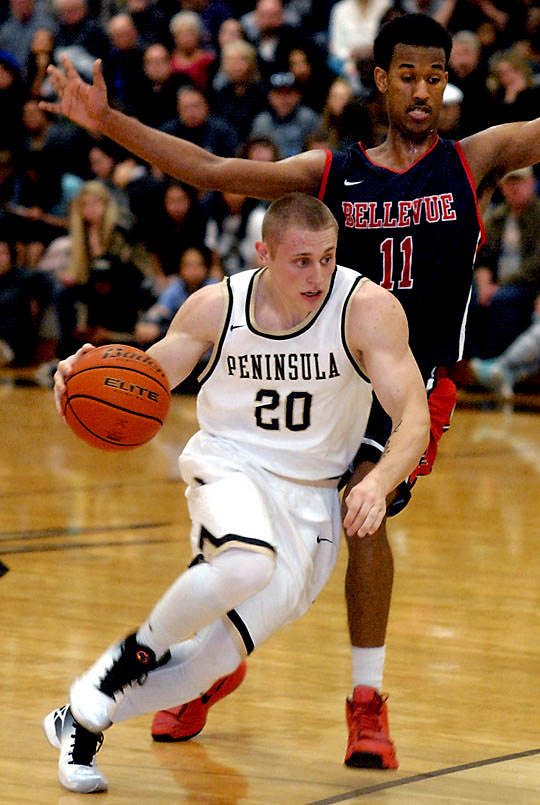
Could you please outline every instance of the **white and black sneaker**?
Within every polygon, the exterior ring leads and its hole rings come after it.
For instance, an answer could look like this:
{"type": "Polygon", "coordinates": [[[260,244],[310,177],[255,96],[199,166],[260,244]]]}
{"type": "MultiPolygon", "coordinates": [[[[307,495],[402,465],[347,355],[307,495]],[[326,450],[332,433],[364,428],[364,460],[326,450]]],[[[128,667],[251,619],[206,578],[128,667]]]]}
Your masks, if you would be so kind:
{"type": "Polygon", "coordinates": [[[58,777],[63,787],[71,791],[79,793],[90,793],[106,791],[108,787],[107,780],[95,764],[95,756],[103,742],[103,734],[90,732],[77,722],[72,714],[68,704],[49,713],[43,720],[43,730],[50,744],[60,750],[58,769],[58,777]]]}

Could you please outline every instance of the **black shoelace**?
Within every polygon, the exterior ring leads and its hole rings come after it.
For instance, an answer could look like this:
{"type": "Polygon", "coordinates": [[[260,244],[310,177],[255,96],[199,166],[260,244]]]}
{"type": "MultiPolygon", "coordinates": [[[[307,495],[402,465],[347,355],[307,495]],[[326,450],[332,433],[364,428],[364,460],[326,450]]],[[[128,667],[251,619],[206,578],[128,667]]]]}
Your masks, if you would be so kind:
{"type": "Polygon", "coordinates": [[[79,765],[91,766],[93,761],[94,757],[100,749],[103,743],[104,737],[102,733],[96,734],[89,731],[79,724],[74,722],[71,737],[73,741],[70,764],[79,765]]]}

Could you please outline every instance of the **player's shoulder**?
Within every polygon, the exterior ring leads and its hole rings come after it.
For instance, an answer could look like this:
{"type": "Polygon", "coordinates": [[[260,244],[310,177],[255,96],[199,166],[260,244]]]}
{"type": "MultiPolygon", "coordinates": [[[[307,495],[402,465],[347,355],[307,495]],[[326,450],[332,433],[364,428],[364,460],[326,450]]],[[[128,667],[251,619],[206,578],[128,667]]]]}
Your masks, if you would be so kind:
{"type": "Polygon", "coordinates": [[[357,290],[352,300],[352,306],[351,310],[352,314],[363,321],[368,323],[376,319],[385,319],[389,317],[397,321],[402,320],[406,321],[405,311],[398,299],[386,289],[382,287],[366,277],[362,277],[357,290]]]}

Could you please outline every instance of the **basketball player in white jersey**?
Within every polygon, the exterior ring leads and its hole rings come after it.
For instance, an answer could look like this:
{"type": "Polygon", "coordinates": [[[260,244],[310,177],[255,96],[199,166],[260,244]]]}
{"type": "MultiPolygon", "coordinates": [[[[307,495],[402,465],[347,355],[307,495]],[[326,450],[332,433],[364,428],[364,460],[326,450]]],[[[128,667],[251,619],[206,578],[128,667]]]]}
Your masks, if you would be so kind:
{"type": "MultiPolygon", "coordinates": [[[[165,594],[136,633],[109,648],[95,664],[71,686],[70,703],[50,713],[43,721],[47,740],[60,751],[59,778],[64,788],[84,794],[107,789],[107,781],[93,761],[104,729],[133,716],[193,700],[220,678],[234,671],[245,657],[279,628],[304,614],[327,580],[337,557],[341,527],[340,503],[336,485],[353,458],[365,429],[373,390],[393,421],[393,429],[381,461],[347,494],[346,533],[361,537],[377,530],[386,512],[386,496],[413,470],[428,443],[429,415],[422,377],[409,349],[406,317],[394,296],[352,269],[335,265],[338,223],[322,201],[296,192],[274,202],[265,215],[261,242],[255,245],[264,268],[243,272],[193,294],[179,310],[165,337],[148,350],[165,369],[172,388],[183,380],[211,346],[214,351],[202,377],[197,407],[200,430],[190,439],[179,460],[192,522],[191,537],[194,561],[165,594]]],[[[59,365],[54,379],[58,412],[66,380],[78,356],[93,347],[87,345],[59,365]]]]}

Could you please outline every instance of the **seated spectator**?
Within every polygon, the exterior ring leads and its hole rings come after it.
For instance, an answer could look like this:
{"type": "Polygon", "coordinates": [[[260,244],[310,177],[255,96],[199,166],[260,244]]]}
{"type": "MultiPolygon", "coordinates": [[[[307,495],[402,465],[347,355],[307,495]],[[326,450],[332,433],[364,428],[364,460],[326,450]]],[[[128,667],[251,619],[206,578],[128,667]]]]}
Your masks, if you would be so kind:
{"type": "Polygon", "coordinates": [[[330,65],[335,72],[353,79],[357,76],[359,62],[372,59],[374,40],[379,28],[383,16],[392,5],[391,0],[339,0],[333,6],[330,13],[328,32],[328,41],[329,61],[330,65]]]}
{"type": "Polygon", "coordinates": [[[237,153],[240,158],[251,159],[259,161],[277,161],[281,159],[281,155],[275,142],[272,138],[264,136],[249,136],[237,153]]]}
{"type": "Polygon", "coordinates": [[[140,44],[144,48],[151,44],[158,43],[163,43],[167,48],[172,47],[173,43],[169,31],[168,18],[163,9],[161,4],[153,0],[124,0],[120,7],[119,11],[124,10],[129,14],[137,30],[140,44]]]}
{"type": "Polygon", "coordinates": [[[180,6],[182,11],[189,11],[197,13],[201,20],[204,32],[208,35],[208,40],[205,44],[217,50],[219,31],[222,24],[227,20],[234,16],[233,11],[229,3],[224,0],[180,0],[180,6]]]}
{"type": "Polygon", "coordinates": [[[7,239],[4,233],[0,233],[0,366],[12,365],[25,366],[31,363],[34,357],[37,345],[41,316],[49,301],[52,290],[46,276],[38,272],[29,271],[25,268],[16,266],[15,261],[16,257],[13,243],[7,239]]]}
{"type": "Polygon", "coordinates": [[[157,301],[139,318],[135,332],[136,340],[141,348],[146,348],[159,339],[163,337],[176,313],[190,295],[204,286],[215,283],[218,279],[210,277],[211,253],[203,246],[191,246],[180,253],[176,272],[166,287],[159,296],[157,301]]]}
{"type": "MultiPolygon", "coordinates": [[[[332,83],[326,95],[321,117],[321,129],[327,132],[327,136],[332,148],[337,148],[343,139],[343,127],[342,123],[344,111],[348,103],[352,101],[354,97],[354,93],[350,83],[345,77],[336,77],[332,83]]],[[[357,139],[364,141],[363,137],[357,137],[357,139]]]]}
{"type": "Polygon", "coordinates": [[[494,121],[494,104],[492,96],[487,86],[487,67],[481,59],[481,45],[479,37],[471,31],[463,30],[453,35],[453,45],[448,66],[449,81],[463,92],[463,98],[461,112],[461,126],[464,137],[491,126],[494,121]]]}
{"type": "Polygon", "coordinates": [[[282,0],[257,0],[254,12],[249,13],[240,19],[248,40],[255,46],[257,52],[258,66],[263,83],[267,85],[272,75],[278,72],[289,71],[289,54],[293,48],[301,46],[305,40],[299,29],[287,23],[285,16],[282,0]]]}
{"type": "Polygon", "coordinates": [[[288,59],[288,69],[295,77],[297,86],[301,91],[301,103],[319,113],[322,112],[327,95],[335,75],[327,66],[325,52],[314,44],[295,47],[290,51],[288,59]]]}
{"type": "Polygon", "coordinates": [[[301,92],[292,73],[277,73],[271,77],[268,94],[269,110],[261,112],[255,119],[250,133],[255,136],[269,136],[275,141],[283,157],[288,157],[301,152],[307,136],[320,126],[320,116],[313,110],[301,104],[301,92]]]}
{"type": "Polygon", "coordinates": [[[177,118],[170,121],[161,127],[162,131],[192,142],[206,150],[219,156],[227,157],[235,155],[238,145],[238,137],[234,128],[226,121],[211,112],[209,104],[204,94],[195,87],[186,86],[179,89],[177,97],[177,118]]]}
{"type": "Polygon", "coordinates": [[[443,101],[439,121],[438,131],[441,136],[448,139],[458,140],[462,138],[463,134],[461,124],[461,112],[463,100],[463,93],[460,89],[449,83],[445,88],[443,95],[443,101]]]}
{"type": "Polygon", "coordinates": [[[155,43],[147,46],[143,54],[143,74],[134,100],[133,111],[134,116],[148,125],[159,128],[174,118],[177,110],[177,95],[181,86],[191,85],[191,80],[184,74],[173,74],[170,53],[163,43],[155,43]]]}
{"type": "Polygon", "coordinates": [[[52,100],[54,96],[54,91],[48,77],[47,70],[49,65],[54,63],[53,53],[54,51],[54,36],[52,32],[44,28],[36,30],[31,42],[30,51],[25,70],[25,81],[28,92],[31,97],[40,100],[52,100]]]}
{"type": "Polygon", "coordinates": [[[6,51],[0,51],[0,120],[4,122],[0,127],[0,149],[14,150],[19,147],[22,135],[22,110],[26,95],[22,74],[14,58],[6,51]],[[9,125],[5,125],[4,121],[9,121],[9,125]]]}
{"type": "Polygon", "coordinates": [[[518,336],[502,354],[495,358],[483,360],[479,359],[472,359],[469,363],[470,370],[477,382],[493,391],[503,401],[512,400],[515,385],[520,381],[530,377],[540,371],[540,295],[536,300],[532,323],[525,331],[518,336]]]}
{"type": "Polygon", "coordinates": [[[143,50],[140,45],[138,32],[130,15],[126,13],[121,13],[112,17],[107,24],[107,32],[110,42],[109,52],[104,60],[104,75],[112,99],[126,114],[133,114],[143,76],[143,50]]]}
{"type": "Polygon", "coordinates": [[[55,51],[70,49],[70,55],[74,55],[78,48],[83,58],[86,53],[91,59],[100,58],[105,59],[110,49],[110,45],[107,35],[99,23],[91,16],[88,5],[87,0],[53,0],[53,6],[57,15],[58,23],[55,35],[55,51]]]}
{"type": "Polygon", "coordinates": [[[243,195],[217,191],[211,195],[208,205],[208,221],[205,239],[205,245],[211,250],[214,260],[213,266],[228,276],[258,265],[254,245],[256,240],[261,240],[261,230],[266,204],[257,200],[243,195]]]}
{"type": "Polygon", "coordinates": [[[7,51],[15,60],[19,69],[23,69],[28,60],[32,40],[35,33],[38,29],[45,28],[54,33],[56,27],[54,19],[46,10],[46,5],[35,0],[9,0],[10,11],[6,20],[0,27],[0,49],[7,51]]]}
{"type": "MultiPolygon", "coordinates": [[[[164,289],[157,302],[145,313],[141,317],[136,327],[135,335],[139,347],[145,349],[157,340],[164,336],[174,316],[190,295],[204,286],[217,282],[216,278],[211,276],[211,256],[208,250],[203,247],[190,247],[181,253],[176,276],[172,278],[168,286],[164,289]]],[[[175,388],[175,393],[197,393],[200,385],[197,379],[204,369],[211,353],[210,349],[183,382],[175,388]]]]}
{"type": "Polygon", "coordinates": [[[508,173],[499,184],[504,199],[503,203],[493,208],[486,218],[486,242],[477,255],[475,274],[475,293],[469,315],[467,331],[468,354],[472,357],[492,358],[501,354],[529,324],[534,300],[540,290],[540,203],[536,190],[536,180],[532,168],[528,167],[508,173]]]}
{"type": "Polygon", "coordinates": [[[198,89],[204,92],[208,88],[210,81],[210,68],[216,60],[215,52],[201,47],[202,27],[200,17],[195,12],[182,11],[172,17],[170,24],[170,29],[174,42],[171,63],[173,73],[180,73],[186,75],[198,89]]]}
{"type": "Polygon", "coordinates": [[[148,289],[152,278],[151,258],[140,244],[132,242],[128,234],[119,224],[119,211],[108,190],[100,182],[92,181],[84,184],[79,194],[72,203],[69,224],[70,249],[68,267],[57,271],[57,277],[61,277],[63,285],[57,289],[55,304],[58,319],[59,339],[57,357],[62,358],[70,354],[84,342],[89,341],[97,345],[112,342],[134,342],[135,325],[141,312],[149,307],[153,299],[148,289]]]}
{"type": "Polygon", "coordinates": [[[190,246],[203,246],[205,236],[207,217],[197,199],[197,193],[195,189],[176,180],[170,180],[161,191],[161,200],[152,216],[152,225],[148,230],[146,243],[148,251],[153,255],[162,287],[166,285],[169,279],[178,272],[178,255],[190,246]]]}
{"type": "Polygon", "coordinates": [[[249,135],[255,117],[267,107],[267,95],[260,82],[257,67],[255,48],[244,40],[236,40],[225,45],[221,53],[221,72],[228,82],[216,93],[211,104],[212,111],[225,120],[236,129],[240,141],[244,141],[249,135]]]}
{"type": "MultiPolygon", "coordinates": [[[[218,32],[216,52],[221,55],[224,47],[230,42],[237,41],[246,41],[244,32],[238,19],[232,18],[227,18],[221,25],[218,32]]],[[[217,69],[212,77],[211,86],[213,93],[217,93],[229,82],[229,78],[224,74],[218,65],[217,69]]]]}
{"type": "Polygon", "coordinates": [[[507,51],[497,53],[491,58],[488,85],[492,91],[495,102],[495,123],[503,123],[534,119],[538,114],[538,110],[540,106],[540,86],[535,85],[533,71],[526,57],[520,53],[519,49],[515,47],[507,51]]]}

